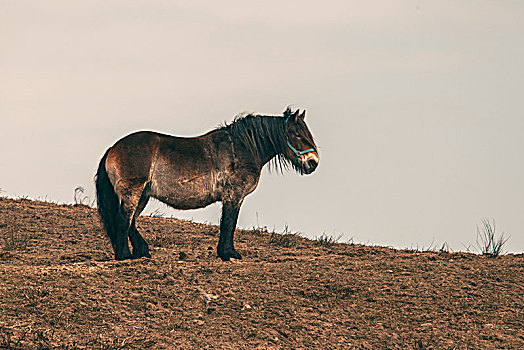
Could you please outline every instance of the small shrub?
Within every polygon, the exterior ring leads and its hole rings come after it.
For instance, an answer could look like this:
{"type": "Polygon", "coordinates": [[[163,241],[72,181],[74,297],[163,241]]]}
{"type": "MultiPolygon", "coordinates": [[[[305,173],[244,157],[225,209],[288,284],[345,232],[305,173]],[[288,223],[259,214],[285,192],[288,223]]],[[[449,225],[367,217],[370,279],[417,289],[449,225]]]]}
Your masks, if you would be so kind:
{"type": "Polygon", "coordinates": [[[477,241],[476,239],[477,247],[482,255],[487,255],[492,257],[496,257],[503,254],[503,247],[509,238],[510,237],[505,237],[504,232],[497,238],[496,231],[495,221],[490,222],[487,218],[482,219],[482,225],[481,229],[477,224],[477,241]]]}

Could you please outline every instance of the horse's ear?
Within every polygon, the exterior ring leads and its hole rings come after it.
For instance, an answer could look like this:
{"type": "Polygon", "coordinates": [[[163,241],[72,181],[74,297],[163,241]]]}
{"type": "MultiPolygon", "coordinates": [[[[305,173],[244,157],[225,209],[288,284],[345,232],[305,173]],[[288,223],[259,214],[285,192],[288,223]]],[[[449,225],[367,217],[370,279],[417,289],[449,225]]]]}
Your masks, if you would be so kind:
{"type": "Polygon", "coordinates": [[[298,121],[299,113],[299,109],[297,109],[291,116],[291,118],[293,122],[297,122],[298,121]]]}
{"type": "Polygon", "coordinates": [[[300,114],[300,117],[303,121],[305,119],[306,111],[305,110],[300,114]]]}

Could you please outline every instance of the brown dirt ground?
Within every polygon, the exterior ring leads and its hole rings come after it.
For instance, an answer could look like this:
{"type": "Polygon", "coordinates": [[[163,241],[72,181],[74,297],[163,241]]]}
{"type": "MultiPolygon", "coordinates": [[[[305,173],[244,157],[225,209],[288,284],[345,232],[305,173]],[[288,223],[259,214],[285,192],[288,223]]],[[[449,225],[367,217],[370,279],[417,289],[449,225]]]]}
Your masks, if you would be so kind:
{"type": "Polygon", "coordinates": [[[226,263],[219,260],[215,252],[218,227],[174,219],[144,217],[139,220],[139,228],[152,247],[152,258],[120,262],[114,261],[109,243],[103,232],[95,208],[0,198],[0,349],[389,349],[524,349],[524,254],[509,254],[496,259],[467,253],[419,252],[350,244],[323,244],[294,235],[272,234],[262,230],[236,232],[237,249],[244,255],[244,260],[226,263]]]}

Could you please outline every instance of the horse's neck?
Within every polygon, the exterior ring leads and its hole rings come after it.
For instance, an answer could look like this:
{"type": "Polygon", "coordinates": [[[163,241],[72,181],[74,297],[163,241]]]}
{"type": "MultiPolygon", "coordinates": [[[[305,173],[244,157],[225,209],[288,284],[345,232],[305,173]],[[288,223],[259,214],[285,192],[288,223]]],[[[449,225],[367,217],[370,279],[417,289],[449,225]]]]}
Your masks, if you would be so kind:
{"type": "MultiPolygon", "coordinates": [[[[276,149],[273,147],[279,147],[278,143],[277,145],[272,146],[270,150],[266,150],[268,151],[264,153],[266,154],[261,155],[262,167],[284,150],[280,149],[276,149]]],[[[271,116],[269,117],[272,123],[276,123],[278,129],[279,128],[284,128],[285,126],[282,118],[278,117],[273,117],[271,116]]],[[[275,141],[279,138],[275,135],[272,136],[275,141]]],[[[268,136],[265,137],[269,137],[269,134],[268,136]]]]}
{"type": "Polygon", "coordinates": [[[275,157],[277,156],[278,152],[274,149],[269,150],[267,149],[263,151],[259,151],[258,157],[250,152],[249,152],[248,148],[244,145],[237,142],[233,142],[233,150],[235,153],[235,158],[243,159],[249,163],[253,163],[257,168],[261,169],[269,162],[275,157]]]}
{"type": "MultiPolygon", "coordinates": [[[[252,159],[261,170],[264,166],[281,152],[281,150],[275,149],[275,145],[273,145],[268,139],[272,136],[270,135],[253,134],[255,137],[260,138],[256,140],[255,144],[260,145],[265,145],[264,149],[258,149],[258,157],[251,155],[252,159]]],[[[281,121],[276,117],[267,116],[263,118],[271,118],[271,122],[278,123],[281,121]]],[[[273,138],[276,139],[276,137],[273,138]]]]}
{"type": "Polygon", "coordinates": [[[261,159],[260,158],[261,164],[261,168],[264,166],[275,157],[277,156],[278,152],[275,150],[274,150],[270,152],[265,153],[267,154],[262,154],[260,155],[261,159]]]}

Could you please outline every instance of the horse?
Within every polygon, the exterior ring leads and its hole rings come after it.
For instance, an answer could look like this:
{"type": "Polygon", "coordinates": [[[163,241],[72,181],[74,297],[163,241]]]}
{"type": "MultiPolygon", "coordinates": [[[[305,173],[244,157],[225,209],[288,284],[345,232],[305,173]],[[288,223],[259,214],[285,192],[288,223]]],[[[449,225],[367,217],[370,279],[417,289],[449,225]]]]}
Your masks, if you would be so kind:
{"type": "Polygon", "coordinates": [[[150,131],[138,131],[123,137],[105,152],[99,163],[95,179],[98,212],[113,249],[116,260],[151,257],[148,244],[136,229],[136,220],[152,197],[176,209],[193,209],[202,208],[219,201],[223,202],[217,253],[224,262],[232,258],[241,259],[241,255],[235,250],[233,239],[240,208],[245,197],[256,189],[264,165],[268,163],[281,172],[290,167],[302,175],[313,173],[319,164],[319,153],[312,135],[305,122],[305,113],[287,108],[281,117],[251,114],[237,117],[229,124],[224,124],[205,134],[194,137],[178,137],[150,131]],[[128,238],[134,251],[129,249],[128,238]]]}

